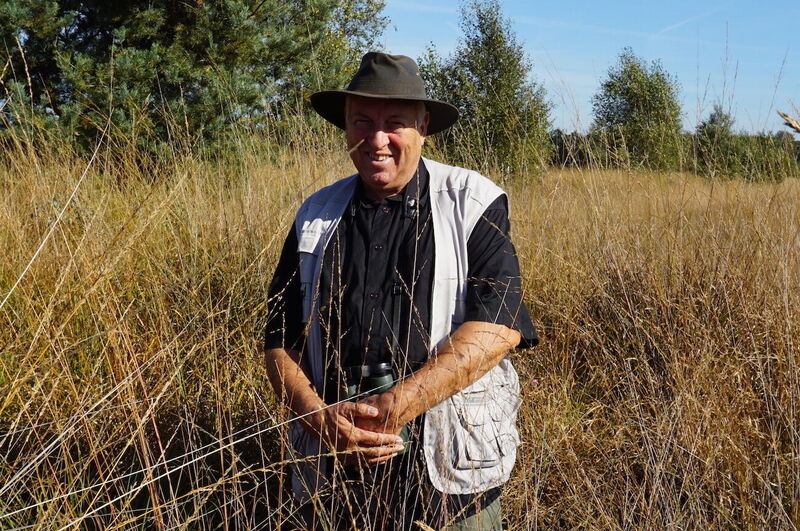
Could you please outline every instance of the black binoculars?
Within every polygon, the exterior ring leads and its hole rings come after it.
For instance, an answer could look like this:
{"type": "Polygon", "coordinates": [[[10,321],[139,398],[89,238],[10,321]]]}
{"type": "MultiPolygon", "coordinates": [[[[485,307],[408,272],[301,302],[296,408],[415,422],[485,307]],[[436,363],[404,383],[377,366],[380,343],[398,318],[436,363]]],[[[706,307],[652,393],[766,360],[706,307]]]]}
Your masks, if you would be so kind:
{"type": "MultiPolygon", "coordinates": [[[[347,386],[347,397],[349,400],[354,399],[359,399],[385,392],[392,388],[395,382],[395,378],[392,369],[391,363],[379,363],[379,364],[356,366],[344,368],[347,386]]],[[[400,435],[404,443],[407,443],[409,439],[408,426],[403,426],[400,435]]],[[[405,453],[407,446],[399,453],[405,453]]]]}

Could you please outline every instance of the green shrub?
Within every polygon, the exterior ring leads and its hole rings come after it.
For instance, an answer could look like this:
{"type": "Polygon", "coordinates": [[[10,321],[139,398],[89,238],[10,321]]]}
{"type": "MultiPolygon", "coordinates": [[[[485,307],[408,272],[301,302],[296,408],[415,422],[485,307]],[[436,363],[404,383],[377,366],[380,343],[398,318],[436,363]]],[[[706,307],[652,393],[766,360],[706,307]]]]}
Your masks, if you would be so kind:
{"type": "Polygon", "coordinates": [[[601,143],[605,144],[612,162],[620,166],[633,166],[651,169],[679,169],[681,161],[680,149],[681,111],[678,99],[679,86],[676,79],[664,70],[659,60],[648,65],[629,48],[625,48],[620,55],[618,64],[610,68],[606,79],[601,85],[600,91],[593,97],[594,121],[592,131],[600,136],[601,143]]]}
{"type": "Polygon", "coordinates": [[[708,118],[699,124],[695,136],[697,159],[697,166],[700,172],[712,178],[727,177],[739,177],[752,181],[779,181],[787,177],[798,175],[798,158],[794,140],[789,133],[783,132],[772,134],[764,132],[755,134],[733,133],[734,119],[719,105],[715,105],[708,118]]]}

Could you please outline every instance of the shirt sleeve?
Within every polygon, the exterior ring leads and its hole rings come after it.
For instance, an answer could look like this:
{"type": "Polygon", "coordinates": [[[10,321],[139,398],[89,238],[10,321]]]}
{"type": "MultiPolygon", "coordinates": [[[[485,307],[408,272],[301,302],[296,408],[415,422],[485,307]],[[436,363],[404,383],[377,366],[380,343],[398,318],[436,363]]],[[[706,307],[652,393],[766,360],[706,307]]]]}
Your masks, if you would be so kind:
{"type": "Polygon", "coordinates": [[[519,347],[526,348],[538,344],[539,338],[522,298],[522,288],[519,264],[515,249],[509,235],[510,225],[505,197],[501,196],[489,205],[473,230],[468,241],[468,275],[465,320],[488,322],[507,326],[520,332],[522,339],[519,347]]]}
{"type": "Polygon", "coordinates": [[[289,350],[301,350],[305,336],[302,320],[302,302],[299,272],[299,262],[297,252],[297,237],[293,224],[287,236],[274,274],[269,288],[267,305],[268,309],[268,316],[264,331],[264,348],[283,348],[289,350]]]}

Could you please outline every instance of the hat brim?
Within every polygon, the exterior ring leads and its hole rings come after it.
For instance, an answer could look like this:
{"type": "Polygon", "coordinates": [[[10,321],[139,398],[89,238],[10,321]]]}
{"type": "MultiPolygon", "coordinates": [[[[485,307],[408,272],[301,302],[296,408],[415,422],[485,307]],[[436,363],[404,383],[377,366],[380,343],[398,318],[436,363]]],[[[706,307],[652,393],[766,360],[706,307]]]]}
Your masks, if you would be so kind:
{"type": "Polygon", "coordinates": [[[450,127],[458,120],[459,114],[457,108],[447,103],[430,99],[409,97],[405,95],[379,95],[353,91],[341,90],[315,92],[310,98],[312,106],[316,112],[326,120],[341,129],[345,129],[345,102],[348,95],[375,99],[388,100],[419,101],[425,104],[430,117],[427,132],[430,135],[440,132],[450,127]]]}

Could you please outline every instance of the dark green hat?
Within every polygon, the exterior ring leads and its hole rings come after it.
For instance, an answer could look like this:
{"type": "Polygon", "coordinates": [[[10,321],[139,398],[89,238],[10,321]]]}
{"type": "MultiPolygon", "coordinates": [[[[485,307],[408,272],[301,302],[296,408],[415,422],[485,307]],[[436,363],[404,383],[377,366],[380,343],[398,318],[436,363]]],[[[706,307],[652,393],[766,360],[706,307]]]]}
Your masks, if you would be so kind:
{"type": "Polygon", "coordinates": [[[410,58],[402,55],[391,55],[379,52],[368,52],[362,58],[360,67],[348,86],[346,90],[319,91],[311,95],[310,100],[315,111],[328,121],[340,128],[345,130],[345,102],[348,95],[390,100],[423,101],[430,116],[427,134],[434,134],[446,129],[458,120],[458,110],[450,104],[428,98],[417,64],[410,58]]]}

